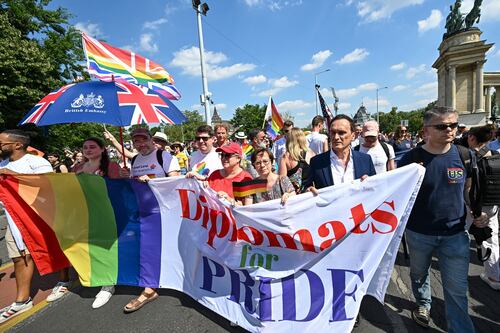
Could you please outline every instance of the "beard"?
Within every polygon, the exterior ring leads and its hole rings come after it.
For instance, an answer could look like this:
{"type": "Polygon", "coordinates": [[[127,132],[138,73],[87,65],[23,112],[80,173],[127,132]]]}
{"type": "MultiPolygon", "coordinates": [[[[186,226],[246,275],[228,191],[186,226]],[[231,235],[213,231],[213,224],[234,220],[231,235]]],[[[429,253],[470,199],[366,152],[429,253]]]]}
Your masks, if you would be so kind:
{"type": "Polygon", "coordinates": [[[0,150],[0,159],[5,160],[10,158],[12,154],[12,151],[8,150],[0,150]]]}

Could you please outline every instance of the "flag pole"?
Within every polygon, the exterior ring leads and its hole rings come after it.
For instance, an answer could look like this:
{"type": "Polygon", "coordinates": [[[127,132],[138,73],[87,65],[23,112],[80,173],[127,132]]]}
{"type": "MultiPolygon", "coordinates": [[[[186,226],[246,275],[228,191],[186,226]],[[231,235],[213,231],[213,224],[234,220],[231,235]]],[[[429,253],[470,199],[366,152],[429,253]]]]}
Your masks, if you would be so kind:
{"type": "Polygon", "coordinates": [[[268,102],[266,109],[266,111],[263,122],[262,129],[266,130],[265,129],[265,126],[268,115],[268,109],[269,109],[271,104],[272,96],[270,96],[268,102]]]}
{"type": "MultiPolygon", "coordinates": [[[[120,142],[122,150],[122,155],[124,169],[125,168],[127,167],[126,162],[125,150],[124,146],[123,135],[123,129],[121,125],[119,128],[120,140],[120,142]]],[[[112,81],[114,84],[115,82],[114,74],[111,75],[112,81]]]]}

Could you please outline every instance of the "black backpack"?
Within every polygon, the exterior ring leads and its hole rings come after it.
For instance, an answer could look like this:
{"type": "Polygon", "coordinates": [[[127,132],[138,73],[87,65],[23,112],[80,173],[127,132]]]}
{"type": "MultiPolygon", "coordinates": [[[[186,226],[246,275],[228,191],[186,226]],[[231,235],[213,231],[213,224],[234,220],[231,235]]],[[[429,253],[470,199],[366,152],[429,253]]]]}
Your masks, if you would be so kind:
{"type": "MultiPolygon", "coordinates": [[[[166,177],[167,175],[167,174],[163,168],[163,150],[157,149],[156,153],[156,157],[158,162],[162,169],[165,174],[166,177]]],[[[131,165],[132,167],[138,155],[136,155],[132,157],[131,161],[131,165]]]]}
{"type": "Polygon", "coordinates": [[[473,208],[480,212],[483,205],[484,206],[491,206],[500,204],[500,154],[493,150],[491,156],[485,156],[489,150],[487,147],[484,147],[477,152],[475,161],[473,161],[473,174],[472,185],[470,195],[473,208]]]}

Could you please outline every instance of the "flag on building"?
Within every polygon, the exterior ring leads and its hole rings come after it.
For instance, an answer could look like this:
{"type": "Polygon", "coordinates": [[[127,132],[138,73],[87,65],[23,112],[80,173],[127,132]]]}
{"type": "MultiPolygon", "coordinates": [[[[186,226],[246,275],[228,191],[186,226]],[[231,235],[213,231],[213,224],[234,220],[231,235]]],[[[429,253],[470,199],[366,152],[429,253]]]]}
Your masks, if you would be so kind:
{"type": "Polygon", "coordinates": [[[333,118],[333,115],[325,101],[320,92],[318,88],[316,88],[317,90],[318,98],[320,102],[320,106],[322,111],[323,116],[325,119],[328,130],[330,128],[330,124],[333,118]]]}
{"type": "Polygon", "coordinates": [[[90,75],[104,81],[124,81],[145,86],[161,94],[167,98],[173,100],[178,100],[181,96],[175,85],[173,77],[161,66],[149,59],[129,51],[117,48],[93,38],[82,32],[83,45],[87,61],[87,67],[90,75]]]}
{"type": "Polygon", "coordinates": [[[264,122],[264,128],[267,134],[274,140],[276,139],[279,134],[280,130],[282,129],[284,124],[282,119],[271,97],[269,97],[269,101],[267,107],[264,122]]]}

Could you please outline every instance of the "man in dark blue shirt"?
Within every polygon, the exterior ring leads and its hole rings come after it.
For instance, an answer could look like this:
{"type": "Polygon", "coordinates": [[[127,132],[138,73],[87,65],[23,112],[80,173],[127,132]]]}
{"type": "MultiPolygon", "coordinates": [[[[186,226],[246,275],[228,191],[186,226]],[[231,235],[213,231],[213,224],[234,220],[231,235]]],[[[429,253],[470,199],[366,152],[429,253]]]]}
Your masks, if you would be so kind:
{"type": "Polygon", "coordinates": [[[406,237],[410,252],[410,273],[413,293],[418,307],[412,312],[413,319],[419,324],[425,327],[429,326],[429,316],[431,305],[431,293],[429,272],[433,252],[437,253],[444,293],[448,332],[474,332],[474,326],[468,314],[467,282],[469,262],[469,237],[465,227],[465,212],[464,190],[470,187],[469,177],[458,147],[452,144],[458,125],[458,115],[454,109],[442,107],[436,107],[424,114],[424,132],[427,143],[405,154],[397,166],[403,166],[414,162],[423,164],[426,169],[425,176],[407,225],[406,237]]]}

